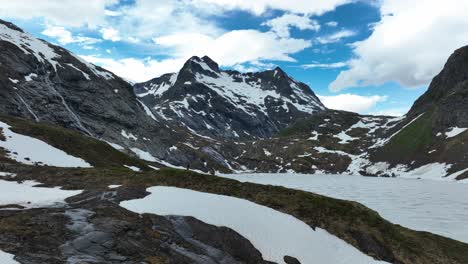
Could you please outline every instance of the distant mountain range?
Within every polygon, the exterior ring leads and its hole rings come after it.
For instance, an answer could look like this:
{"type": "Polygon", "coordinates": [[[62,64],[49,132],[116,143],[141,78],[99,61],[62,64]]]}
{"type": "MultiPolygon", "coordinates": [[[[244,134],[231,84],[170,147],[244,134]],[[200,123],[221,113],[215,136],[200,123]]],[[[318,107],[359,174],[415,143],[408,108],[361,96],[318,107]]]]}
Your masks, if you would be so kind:
{"type": "Polygon", "coordinates": [[[307,85],[291,78],[281,68],[253,73],[244,73],[220,69],[217,63],[207,57],[191,57],[178,73],[169,73],[145,82],[132,85],[107,70],[86,62],[65,49],[36,38],[10,23],[0,20],[0,115],[20,117],[37,122],[47,122],[77,131],[85,135],[108,143],[117,150],[133,155],[157,167],[165,166],[187,168],[204,171],[239,172],[250,171],[259,172],[344,173],[377,176],[431,177],[441,179],[468,179],[468,46],[457,50],[449,59],[443,71],[434,79],[426,93],[417,101],[406,116],[399,118],[383,116],[366,116],[348,112],[327,109],[307,85]]]}

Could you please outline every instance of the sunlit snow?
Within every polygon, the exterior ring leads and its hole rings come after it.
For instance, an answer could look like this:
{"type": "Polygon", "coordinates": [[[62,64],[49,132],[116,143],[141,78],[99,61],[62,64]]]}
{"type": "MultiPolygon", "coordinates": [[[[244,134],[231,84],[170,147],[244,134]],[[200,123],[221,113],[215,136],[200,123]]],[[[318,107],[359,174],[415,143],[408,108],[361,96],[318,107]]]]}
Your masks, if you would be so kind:
{"type": "Polygon", "coordinates": [[[198,192],[190,190],[171,187],[163,187],[159,186],[146,189],[151,194],[142,199],[121,202],[121,206],[129,210],[139,213],[152,213],[162,215],[180,215],[191,216],[210,224],[229,227],[248,239],[262,254],[264,259],[284,264],[283,257],[287,255],[295,257],[302,263],[319,263],[324,264],[329,263],[338,264],[361,263],[383,263],[374,260],[338,238],[319,228],[313,229],[301,221],[291,216],[257,204],[241,199],[227,196],[198,192]]]}

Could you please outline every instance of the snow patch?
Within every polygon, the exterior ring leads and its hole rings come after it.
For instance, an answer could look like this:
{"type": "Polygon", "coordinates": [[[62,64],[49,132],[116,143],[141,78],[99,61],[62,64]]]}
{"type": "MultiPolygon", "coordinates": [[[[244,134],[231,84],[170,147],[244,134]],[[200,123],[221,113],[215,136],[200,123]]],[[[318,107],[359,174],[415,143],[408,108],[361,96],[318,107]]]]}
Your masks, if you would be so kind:
{"type": "Polygon", "coordinates": [[[141,169],[135,166],[124,165],[124,167],[125,167],[133,171],[137,172],[141,172],[141,169]]]}
{"type": "Polygon", "coordinates": [[[454,127],[453,128],[449,128],[451,129],[447,132],[445,134],[447,138],[451,138],[456,136],[466,131],[467,129],[468,131],[468,128],[464,128],[454,127]]]}
{"type": "Polygon", "coordinates": [[[33,181],[25,181],[21,183],[0,180],[0,205],[19,205],[28,208],[51,207],[65,205],[65,199],[82,193],[81,189],[77,191],[62,190],[58,188],[34,187],[40,183],[33,181]]]}
{"type": "Polygon", "coordinates": [[[21,163],[26,164],[33,165],[37,164],[60,167],[79,167],[88,168],[93,167],[83,159],[74,157],[38,139],[16,133],[11,130],[9,125],[0,121],[0,128],[2,128],[6,141],[0,141],[0,147],[1,147],[9,151],[8,157],[13,159],[21,163]]]}
{"type": "Polygon", "coordinates": [[[124,138],[131,139],[135,141],[139,139],[134,135],[131,133],[127,133],[124,129],[123,131],[122,129],[121,134],[124,138]]]}
{"type": "Polygon", "coordinates": [[[24,77],[27,82],[29,82],[33,80],[32,78],[37,78],[38,76],[38,75],[34,73],[30,73],[30,74],[24,77]]]}
{"type": "Polygon", "coordinates": [[[234,230],[246,238],[261,252],[264,259],[284,264],[283,256],[287,255],[295,257],[302,263],[333,263],[337,264],[362,263],[381,263],[362,253],[350,245],[320,228],[313,229],[301,221],[291,216],[257,204],[241,199],[222,195],[218,195],[171,187],[156,186],[147,189],[151,194],[142,199],[124,201],[120,205],[129,210],[139,213],[151,213],[161,215],[179,215],[192,216],[209,224],[228,227],[234,230]]]}
{"type": "Polygon", "coordinates": [[[5,264],[21,264],[13,259],[15,256],[13,255],[0,250],[0,263],[5,264]]]}

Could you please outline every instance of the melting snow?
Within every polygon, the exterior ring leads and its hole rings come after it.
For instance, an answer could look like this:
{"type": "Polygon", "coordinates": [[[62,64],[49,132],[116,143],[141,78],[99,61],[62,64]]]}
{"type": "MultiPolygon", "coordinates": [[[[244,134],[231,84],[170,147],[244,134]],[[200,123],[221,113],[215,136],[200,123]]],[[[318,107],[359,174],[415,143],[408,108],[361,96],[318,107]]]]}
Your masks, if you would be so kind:
{"type": "Polygon", "coordinates": [[[24,77],[27,82],[34,80],[31,78],[37,78],[38,76],[38,75],[34,73],[30,73],[30,74],[24,77]]]}
{"type": "Polygon", "coordinates": [[[140,172],[142,170],[140,168],[133,166],[125,165],[123,166],[131,170],[136,172],[140,172]]]}
{"type": "Polygon", "coordinates": [[[350,136],[345,133],[347,132],[342,131],[338,134],[333,136],[334,137],[340,139],[339,144],[348,144],[350,140],[351,141],[358,139],[359,138],[355,138],[350,136]]]}
{"type": "Polygon", "coordinates": [[[12,79],[13,78],[8,78],[12,83],[17,84],[19,81],[20,80],[12,79]]]}
{"type": "Polygon", "coordinates": [[[128,133],[124,130],[122,130],[121,133],[122,136],[128,139],[138,140],[138,138],[134,135],[132,133],[128,133]]]}
{"type": "Polygon", "coordinates": [[[20,205],[27,208],[33,208],[55,206],[64,204],[66,198],[80,194],[83,191],[76,191],[62,190],[58,188],[34,187],[40,183],[33,181],[25,181],[21,183],[0,180],[0,205],[20,205]]]}
{"type": "Polygon", "coordinates": [[[17,175],[14,173],[4,172],[0,172],[0,177],[14,177],[17,175]]]}
{"type": "Polygon", "coordinates": [[[283,256],[287,255],[295,257],[302,263],[332,263],[336,264],[363,263],[384,263],[374,260],[338,238],[319,228],[313,229],[301,221],[291,216],[257,204],[241,199],[227,196],[198,192],[190,190],[171,187],[158,187],[147,188],[151,194],[142,199],[124,201],[120,205],[129,210],[139,213],[150,213],[162,215],[177,215],[192,216],[209,224],[229,227],[248,239],[262,254],[264,259],[284,264],[283,256]]]}
{"type": "Polygon", "coordinates": [[[13,159],[21,163],[33,165],[37,163],[45,165],[61,167],[93,167],[83,159],[74,157],[38,139],[16,133],[11,130],[9,125],[0,121],[0,128],[3,128],[3,133],[7,141],[0,140],[0,147],[1,147],[9,151],[8,156],[13,159]]]}
{"type": "Polygon", "coordinates": [[[466,131],[467,129],[468,131],[468,128],[464,128],[454,127],[450,129],[451,130],[445,133],[445,134],[447,138],[451,138],[456,136],[466,131]]]}

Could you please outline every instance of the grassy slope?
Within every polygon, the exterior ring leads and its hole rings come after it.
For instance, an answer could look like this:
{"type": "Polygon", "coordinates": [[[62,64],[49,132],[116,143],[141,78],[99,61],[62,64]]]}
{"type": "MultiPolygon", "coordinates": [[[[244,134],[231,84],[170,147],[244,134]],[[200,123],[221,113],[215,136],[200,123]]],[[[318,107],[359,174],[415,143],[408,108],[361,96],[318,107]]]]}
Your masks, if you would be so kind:
{"type": "Polygon", "coordinates": [[[415,121],[406,127],[391,139],[389,143],[384,146],[382,150],[385,154],[391,157],[394,156],[398,157],[403,160],[409,160],[415,157],[418,153],[422,153],[426,148],[432,144],[432,123],[434,111],[431,111],[424,114],[415,121]]]}
{"type": "Polygon", "coordinates": [[[369,255],[394,263],[468,263],[468,245],[460,242],[425,232],[417,232],[391,223],[383,219],[375,212],[358,203],[335,199],[311,193],[279,187],[237,182],[237,181],[172,169],[165,169],[158,171],[139,173],[130,173],[121,170],[107,169],[74,169],[40,168],[29,168],[18,174],[19,179],[25,179],[31,177],[41,182],[53,185],[59,185],[74,189],[89,188],[105,188],[110,184],[124,184],[124,188],[144,188],[157,185],[181,187],[199,191],[232,196],[242,198],[292,215],[313,227],[320,227],[350,243],[369,255]]]}
{"type": "Polygon", "coordinates": [[[85,136],[77,132],[54,125],[45,123],[38,123],[23,119],[3,116],[0,116],[0,120],[5,122],[12,127],[12,131],[21,134],[37,138],[73,156],[82,158],[93,166],[98,168],[109,167],[121,167],[124,165],[136,166],[145,169],[147,167],[144,162],[136,158],[131,157],[115,149],[106,143],[90,137],[85,136]]]}

